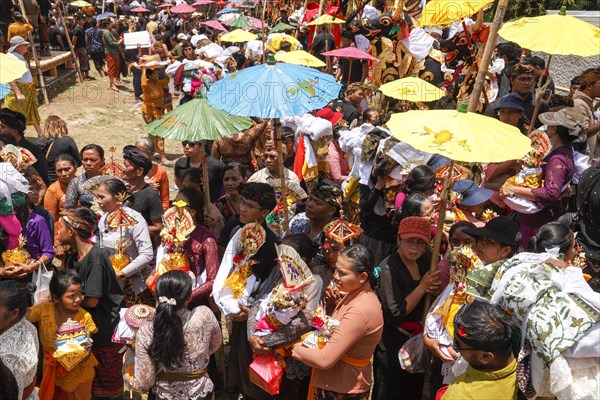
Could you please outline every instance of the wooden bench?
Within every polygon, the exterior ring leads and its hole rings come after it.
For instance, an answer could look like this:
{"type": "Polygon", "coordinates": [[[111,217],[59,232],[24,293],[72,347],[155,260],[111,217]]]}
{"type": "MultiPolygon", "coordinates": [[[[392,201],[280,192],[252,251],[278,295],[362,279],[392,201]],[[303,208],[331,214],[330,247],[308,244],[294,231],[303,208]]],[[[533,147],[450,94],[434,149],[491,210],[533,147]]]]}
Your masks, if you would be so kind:
{"type": "MultiPolygon", "coordinates": [[[[64,65],[66,69],[74,69],[74,65],[71,56],[71,52],[55,51],[51,51],[51,56],[39,57],[41,70],[43,74],[44,73],[49,72],[50,77],[54,78],[58,77],[58,72],[57,70],[59,66],[64,65]]],[[[30,65],[31,71],[36,85],[38,84],[37,79],[37,67],[35,61],[31,58],[30,65]]]]}

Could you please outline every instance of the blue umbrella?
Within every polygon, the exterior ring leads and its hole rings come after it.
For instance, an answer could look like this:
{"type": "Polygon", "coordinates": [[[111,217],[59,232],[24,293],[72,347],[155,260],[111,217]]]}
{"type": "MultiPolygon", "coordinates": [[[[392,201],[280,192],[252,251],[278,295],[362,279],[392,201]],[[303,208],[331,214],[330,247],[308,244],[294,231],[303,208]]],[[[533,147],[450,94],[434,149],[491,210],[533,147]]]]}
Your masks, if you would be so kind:
{"type": "Polygon", "coordinates": [[[269,54],[269,59],[267,63],[237,71],[214,83],[209,90],[207,97],[211,105],[233,115],[248,116],[262,118],[277,118],[302,115],[310,111],[323,108],[331,101],[338,97],[342,85],[335,80],[333,76],[326,74],[314,69],[293,64],[281,63],[276,63],[273,56],[269,54]]]}
{"type": "Polygon", "coordinates": [[[102,20],[117,16],[112,12],[105,12],[100,14],[99,13],[96,17],[96,20],[102,20]]]}
{"type": "MultiPolygon", "coordinates": [[[[307,112],[325,107],[331,101],[338,97],[342,85],[335,80],[333,76],[318,71],[314,69],[293,64],[277,63],[273,54],[269,54],[267,63],[237,71],[214,83],[209,90],[207,97],[211,105],[222,110],[234,115],[276,119],[274,125],[279,149],[278,158],[280,176],[285,176],[284,171],[279,118],[303,115],[307,112]]],[[[286,185],[286,179],[281,179],[281,201],[283,209],[284,230],[289,233],[288,209],[286,185]]]]}
{"type": "Polygon", "coordinates": [[[216,13],[216,15],[220,15],[228,13],[231,13],[237,11],[237,9],[235,8],[225,8],[216,13]]]}
{"type": "Polygon", "coordinates": [[[11,90],[10,86],[8,84],[0,83],[0,100],[4,99],[9,93],[11,90]]]}

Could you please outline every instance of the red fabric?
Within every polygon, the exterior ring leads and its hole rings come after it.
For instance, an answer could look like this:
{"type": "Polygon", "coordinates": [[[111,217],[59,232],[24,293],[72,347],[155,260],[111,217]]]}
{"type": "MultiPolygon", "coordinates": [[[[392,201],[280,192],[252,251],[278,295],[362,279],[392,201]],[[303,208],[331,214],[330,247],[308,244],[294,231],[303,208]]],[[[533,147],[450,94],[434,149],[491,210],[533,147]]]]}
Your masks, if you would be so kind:
{"type": "Polygon", "coordinates": [[[293,171],[298,177],[301,183],[303,179],[302,171],[304,165],[305,157],[305,151],[304,140],[306,139],[302,135],[299,140],[293,167],[293,171]]]}
{"type": "Polygon", "coordinates": [[[448,386],[443,386],[445,387],[440,388],[437,393],[435,399],[436,400],[441,400],[443,397],[448,388],[448,386]]]}
{"type": "Polygon", "coordinates": [[[409,332],[414,335],[416,335],[422,333],[424,329],[423,325],[419,322],[405,321],[401,324],[401,328],[409,332]]]}
{"type": "Polygon", "coordinates": [[[53,356],[53,352],[48,350],[44,351],[44,357],[46,361],[46,369],[44,372],[42,381],[38,393],[41,400],[53,400],[56,383],[56,377],[63,377],[68,375],[69,373],[53,356]]]}
{"type": "Polygon", "coordinates": [[[181,64],[177,69],[174,78],[174,85],[177,86],[181,86],[183,83],[183,75],[185,64],[181,64]]]}

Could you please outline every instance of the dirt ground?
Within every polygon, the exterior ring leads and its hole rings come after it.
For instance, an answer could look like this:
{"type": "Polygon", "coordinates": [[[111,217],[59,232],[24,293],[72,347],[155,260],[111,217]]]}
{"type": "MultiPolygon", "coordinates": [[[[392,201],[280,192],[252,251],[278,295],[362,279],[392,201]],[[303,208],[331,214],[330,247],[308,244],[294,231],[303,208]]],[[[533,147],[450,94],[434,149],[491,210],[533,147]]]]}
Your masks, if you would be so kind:
{"type": "MultiPolygon", "coordinates": [[[[109,148],[114,145],[117,149],[114,154],[116,160],[122,163],[121,150],[125,145],[134,144],[135,140],[147,134],[146,127],[141,114],[141,105],[135,105],[131,75],[121,81],[118,92],[110,90],[107,77],[99,77],[96,71],[92,69],[89,74],[94,80],[81,83],[72,76],[51,89],[50,104],[40,104],[39,110],[42,120],[42,127],[47,116],[58,115],[66,121],[70,136],[74,138],[79,148],[91,143],[99,144],[106,150],[106,160],[110,161],[109,148]]],[[[183,155],[180,141],[166,140],[166,151],[169,159],[175,160],[183,155]]],[[[28,127],[26,133],[27,138],[35,138],[36,132],[32,127],[28,127]]],[[[173,176],[173,168],[166,168],[169,173],[171,184],[174,185],[173,176]]],[[[178,104],[179,99],[173,99],[174,105],[178,104]]]]}

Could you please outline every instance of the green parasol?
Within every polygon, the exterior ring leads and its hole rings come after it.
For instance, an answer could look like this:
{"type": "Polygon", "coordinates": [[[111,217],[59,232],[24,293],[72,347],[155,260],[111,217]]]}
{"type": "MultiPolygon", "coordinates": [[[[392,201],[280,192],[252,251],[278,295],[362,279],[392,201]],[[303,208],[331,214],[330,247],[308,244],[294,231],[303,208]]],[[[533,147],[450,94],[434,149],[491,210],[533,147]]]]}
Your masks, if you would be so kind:
{"type": "MultiPolygon", "coordinates": [[[[151,122],[147,127],[149,135],[175,140],[196,142],[218,140],[223,137],[236,134],[253,126],[253,122],[249,117],[235,116],[212,106],[203,98],[198,97],[172,110],[158,119],[151,122]]],[[[209,189],[204,146],[200,146],[203,152],[202,158],[203,170],[203,185],[207,206],[210,202],[209,189]]]]}
{"type": "Polygon", "coordinates": [[[278,22],[269,32],[269,33],[273,33],[289,31],[296,29],[296,28],[290,25],[283,22],[278,22]]]}
{"type": "Polygon", "coordinates": [[[226,25],[238,28],[241,28],[252,27],[252,24],[248,21],[244,15],[239,15],[237,18],[230,22],[226,23],[226,25]]]}

